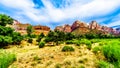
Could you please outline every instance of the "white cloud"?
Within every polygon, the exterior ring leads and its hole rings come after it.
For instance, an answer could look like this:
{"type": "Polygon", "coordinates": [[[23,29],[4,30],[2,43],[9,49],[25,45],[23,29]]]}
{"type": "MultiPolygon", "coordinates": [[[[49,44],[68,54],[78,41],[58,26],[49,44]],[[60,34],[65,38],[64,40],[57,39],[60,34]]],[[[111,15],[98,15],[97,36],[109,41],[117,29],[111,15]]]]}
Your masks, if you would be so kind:
{"type": "Polygon", "coordinates": [[[109,27],[120,25],[120,12],[117,16],[113,16],[112,21],[108,24],[107,25],[107,26],[111,26],[109,27]]]}
{"type": "MultiPolygon", "coordinates": [[[[35,22],[40,22],[42,25],[42,21],[43,22],[50,24],[49,22],[63,22],[63,21],[71,19],[78,18],[82,20],[83,19],[94,17],[98,17],[105,16],[111,13],[112,12],[113,12],[118,8],[120,7],[120,0],[63,0],[70,3],[71,2],[70,6],[69,4],[68,6],[66,3],[67,7],[57,8],[56,9],[54,5],[53,4],[50,0],[42,0],[43,3],[45,7],[38,9],[34,8],[35,6],[35,4],[31,1],[33,0],[1,0],[0,3],[1,4],[2,4],[10,8],[14,8],[15,9],[20,10],[20,12],[15,12],[17,13],[13,15],[19,15],[19,16],[23,15],[28,17],[31,20],[35,22]]],[[[23,16],[22,20],[24,18],[23,16]]],[[[64,23],[60,23],[62,24],[64,23]]],[[[118,24],[117,22],[116,24],[118,24]]]]}
{"type": "Polygon", "coordinates": [[[115,21],[107,25],[108,26],[110,27],[120,25],[120,20],[116,20],[118,21],[115,21]]]}

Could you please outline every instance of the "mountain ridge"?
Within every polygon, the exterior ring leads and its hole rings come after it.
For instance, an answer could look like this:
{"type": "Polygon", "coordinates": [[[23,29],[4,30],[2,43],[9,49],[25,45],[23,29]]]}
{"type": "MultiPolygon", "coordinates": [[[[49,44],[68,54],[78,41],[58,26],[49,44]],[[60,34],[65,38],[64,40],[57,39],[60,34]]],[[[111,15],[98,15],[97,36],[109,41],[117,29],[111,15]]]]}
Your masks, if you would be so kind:
{"type": "Polygon", "coordinates": [[[73,32],[77,29],[80,29],[75,32],[79,31],[77,32],[81,31],[81,34],[83,32],[84,33],[85,31],[89,31],[87,33],[91,31],[92,30],[96,30],[97,33],[99,31],[104,33],[105,34],[119,35],[120,34],[120,30],[115,29],[111,27],[105,26],[103,26],[99,24],[95,21],[92,21],[88,24],[84,22],[82,22],[78,20],[75,21],[75,23],[74,21],[72,25],[66,24],[62,26],[56,26],[54,30],[57,31],[55,30],[66,32],[73,32]],[[68,26],[70,27],[66,27],[66,25],[68,26]]]}

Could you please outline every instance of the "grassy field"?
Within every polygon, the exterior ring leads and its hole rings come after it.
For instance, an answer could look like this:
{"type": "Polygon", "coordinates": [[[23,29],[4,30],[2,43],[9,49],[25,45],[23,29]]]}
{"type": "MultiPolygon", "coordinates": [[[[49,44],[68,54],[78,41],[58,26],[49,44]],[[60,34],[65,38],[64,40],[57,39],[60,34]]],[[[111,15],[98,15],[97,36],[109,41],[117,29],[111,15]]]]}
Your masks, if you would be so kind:
{"type": "Polygon", "coordinates": [[[16,60],[16,55],[15,54],[11,52],[7,52],[7,51],[1,49],[0,52],[0,68],[8,68],[9,65],[16,60]]]}
{"type": "Polygon", "coordinates": [[[90,40],[84,39],[80,39],[82,40],[74,40],[66,41],[66,43],[64,43],[57,45],[53,46],[47,45],[44,46],[46,47],[40,48],[39,47],[36,42],[33,42],[33,44],[30,44],[25,41],[23,41],[21,45],[12,46],[8,46],[10,47],[6,49],[3,49],[7,51],[8,52],[14,52],[16,55],[16,61],[12,63],[9,67],[10,68],[120,68],[120,39],[94,39],[90,40]]]}

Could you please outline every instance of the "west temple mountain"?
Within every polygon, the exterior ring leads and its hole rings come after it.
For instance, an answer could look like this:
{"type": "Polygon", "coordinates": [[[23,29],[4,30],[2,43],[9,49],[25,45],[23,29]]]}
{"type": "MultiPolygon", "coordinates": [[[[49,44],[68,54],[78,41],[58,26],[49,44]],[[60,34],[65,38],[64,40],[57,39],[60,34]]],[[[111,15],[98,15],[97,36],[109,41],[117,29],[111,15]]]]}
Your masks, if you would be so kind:
{"type": "Polygon", "coordinates": [[[87,24],[83,22],[81,22],[77,20],[78,21],[76,21],[71,25],[67,25],[69,24],[62,26],[58,26],[54,29],[56,30],[66,32],[71,32],[78,35],[83,34],[89,33],[90,32],[94,33],[99,34],[101,33],[106,34],[119,35],[120,33],[120,28],[113,29],[112,27],[103,26],[99,25],[96,21],[93,21],[89,24],[87,24]]]}

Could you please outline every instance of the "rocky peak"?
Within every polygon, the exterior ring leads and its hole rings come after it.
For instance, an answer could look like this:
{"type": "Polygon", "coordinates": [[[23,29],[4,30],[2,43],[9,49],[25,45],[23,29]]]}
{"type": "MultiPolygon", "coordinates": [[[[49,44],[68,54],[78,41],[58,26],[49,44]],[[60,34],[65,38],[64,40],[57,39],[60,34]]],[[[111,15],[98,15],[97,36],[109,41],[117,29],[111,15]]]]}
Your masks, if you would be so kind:
{"type": "Polygon", "coordinates": [[[70,25],[66,24],[65,26],[64,24],[64,32],[71,32],[72,30],[70,25]]]}
{"type": "Polygon", "coordinates": [[[74,30],[79,27],[88,27],[88,25],[86,23],[82,22],[81,22],[77,20],[78,21],[76,21],[73,23],[71,28],[73,29],[71,30],[74,30]]]}
{"type": "Polygon", "coordinates": [[[71,32],[72,30],[70,25],[67,24],[63,26],[58,26],[55,28],[55,32],[56,30],[66,32],[71,32]]]}
{"type": "Polygon", "coordinates": [[[89,25],[90,30],[91,29],[94,29],[101,30],[101,26],[95,21],[92,21],[89,25]]]}
{"type": "Polygon", "coordinates": [[[62,26],[58,26],[53,30],[58,31],[56,30],[60,31],[64,31],[64,27],[62,26]]]}

